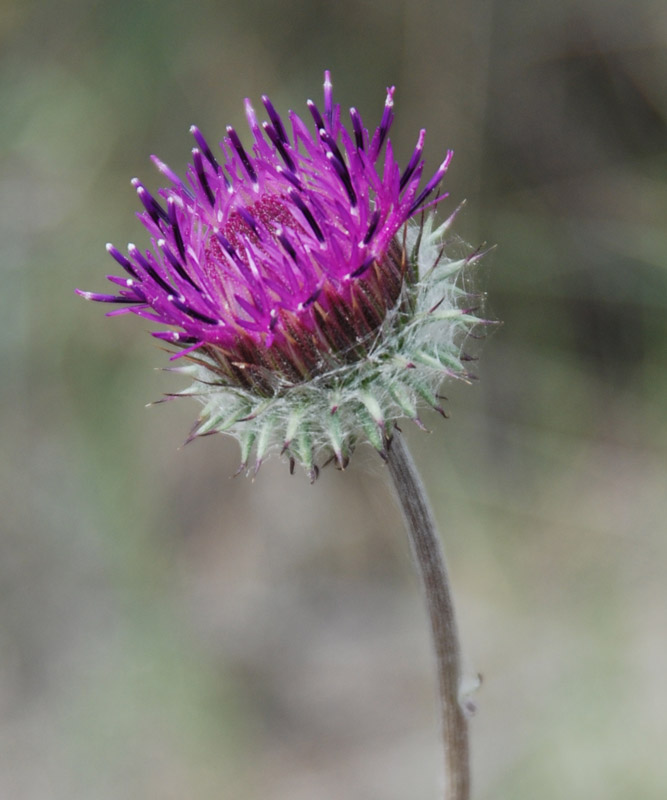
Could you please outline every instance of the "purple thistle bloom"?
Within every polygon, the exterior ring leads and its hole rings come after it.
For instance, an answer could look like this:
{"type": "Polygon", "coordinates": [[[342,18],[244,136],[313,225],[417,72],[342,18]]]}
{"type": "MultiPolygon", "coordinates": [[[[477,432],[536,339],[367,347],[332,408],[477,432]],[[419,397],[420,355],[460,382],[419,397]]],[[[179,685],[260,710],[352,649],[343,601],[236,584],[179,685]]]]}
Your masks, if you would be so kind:
{"type": "Polygon", "coordinates": [[[258,464],[269,447],[277,444],[314,475],[314,452],[325,449],[344,467],[361,429],[381,453],[387,440],[386,419],[407,414],[417,420],[416,396],[436,406],[434,387],[445,374],[465,375],[454,332],[478,320],[459,307],[456,274],[477,255],[455,262],[443,257],[439,243],[446,225],[437,232],[407,222],[444,198],[436,192],[452,158],[452,151],[420,191],[425,131],[421,130],[414,152],[404,170],[396,161],[388,134],[393,120],[393,87],[388,90],[381,122],[371,136],[354,108],[350,110],[351,132],[342,123],[340,106],[333,103],[329,72],[325,73],[323,114],[312,101],[307,102],[314,124],[307,124],[292,111],[284,121],[266,96],[262,100],[269,120],[260,124],[248,99],[244,108],[253,139],[252,152],[245,149],[236,131],[229,126],[217,157],[197,127],[190,128],[196,143],[185,182],[153,155],[153,161],[172,184],[155,199],[137,179],[132,180],[144,209],[139,217],[151,236],[152,248],[143,252],[131,244],[126,257],[110,244],[106,248],[127,275],[108,279],[118,287],[117,295],[78,291],[87,299],[121,305],[109,314],[131,313],[169,327],[152,335],[179,348],[174,358],[184,357],[205,408],[193,435],[225,430],[241,439],[244,468],[254,445],[258,464]],[[432,337],[435,321],[447,329],[432,337]],[[442,317],[445,294],[450,316],[442,317]]]}

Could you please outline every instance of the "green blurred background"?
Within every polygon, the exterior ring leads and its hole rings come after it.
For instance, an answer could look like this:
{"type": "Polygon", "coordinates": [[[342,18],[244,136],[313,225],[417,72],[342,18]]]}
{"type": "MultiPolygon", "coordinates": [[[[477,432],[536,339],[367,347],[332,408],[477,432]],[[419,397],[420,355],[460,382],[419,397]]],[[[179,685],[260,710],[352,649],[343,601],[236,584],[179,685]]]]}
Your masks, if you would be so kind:
{"type": "Polygon", "coordinates": [[[428,417],[431,436],[406,429],[430,490],[450,560],[469,675],[484,675],[472,728],[476,800],[663,800],[667,795],[667,524],[667,323],[667,8],[662,0],[410,0],[176,2],[172,0],[3,0],[0,4],[0,225],[2,401],[0,491],[0,797],[16,800],[84,800],[216,798],[288,800],[399,800],[434,797],[438,757],[427,624],[401,524],[376,455],[361,451],[345,474],[326,469],[314,487],[274,459],[255,481],[229,478],[239,459],[234,441],[215,436],[181,448],[198,408],[188,399],[147,410],[143,405],[182,385],[177,376],[154,370],[168,363],[138,319],[105,320],[102,308],[74,296],[74,287],[106,292],[104,275],[115,270],[103,244],[146,243],[130,178],[160,186],[147,156],[154,151],[181,173],[189,157],[193,121],[215,142],[230,123],[244,129],[242,98],[269,94],[279,109],[305,112],[306,97],[320,98],[323,68],[331,68],[338,101],[359,107],[368,125],[380,118],[386,85],[397,84],[394,144],[407,159],[420,127],[428,128],[426,159],[433,170],[447,147],[455,149],[445,210],[468,198],[457,230],[466,241],[498,243],[477,277],[489,296],[489,313],[505,323],[484,345],[478,385],[448,387],[450,422],[428,417]]]}

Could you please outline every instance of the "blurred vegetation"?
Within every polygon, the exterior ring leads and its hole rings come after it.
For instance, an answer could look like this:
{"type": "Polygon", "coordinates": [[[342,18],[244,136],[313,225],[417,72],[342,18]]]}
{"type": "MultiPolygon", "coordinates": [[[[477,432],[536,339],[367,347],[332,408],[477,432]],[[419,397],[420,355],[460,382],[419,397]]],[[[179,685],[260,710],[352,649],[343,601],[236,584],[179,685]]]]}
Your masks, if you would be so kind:
{"type": "Polygon", "coordinates": [[[269,94],[280,109],[304,110],[307,96],[319,96],[323,69],[331,68],[338,101],[359,107],[369,124],[380,116],[386,84],[397,84],[395,146],[407,157],[420,127],[428,129],[427,159],[434,167],[447,146],[457,151],[448,179],[452,207],[466,197],[458,231],[467,241],[498,243],[477,277],[503,327],[484,345],[478,385],[448,387],[450,422],[429,419],[432,436],[408,433],[428,483],[449,553],[470,674],[485,674],[473,727],[476,799],[661,800],[667,795],[665,590],[667,450],[667,7],[659,0],[534,0],[389,0],[197,2],[1,0],[0,13],[0,225],[2,401],[0,483],[0,796],[20,800],[147,798],[400,799],[432,796],[437,759],[427,627],[400,524],[374,454],[360,455],[345,474],[327,470],[313,488],[275,461],[255,481],[228,480],[239,458],[233,441],[214,437],[179,450],[197,409],[185,400],[147,411],[142,406],[174,387],[175,376],[152,370],[167,363],[138,320],[110,320],[72,294],[75,286],[104,292],[105,242],[143,241],[129,179],[135,174],[157,189],[148,154],[156,152],[179,172],[188,160],[193,121],[214,141],[229,123],[243,127],[242,98],[269,94]]]}

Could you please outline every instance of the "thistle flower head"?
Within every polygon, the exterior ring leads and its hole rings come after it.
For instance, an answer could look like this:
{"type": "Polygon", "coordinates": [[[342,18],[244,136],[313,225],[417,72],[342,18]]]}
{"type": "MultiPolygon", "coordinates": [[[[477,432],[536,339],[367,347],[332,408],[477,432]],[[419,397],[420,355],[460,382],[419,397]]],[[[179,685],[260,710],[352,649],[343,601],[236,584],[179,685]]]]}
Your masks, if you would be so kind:
{"type": "Polygon", "coordinates": [[[444,255],[442,241],[452,217],[436,229],[431,211],[446,195],[437,193],[453,154],[450,150],[432,177],[422,182],[425,130],[420,131],[413,154],[404,169],[397,163],[388,134],[393,120],[393,87],[388,90],[380,123],[371,135],[353,108],[346,126],[326,71],[323,110],[309,100],[310,125],[292,111],[283,120],[267,97],[261,98],[268,119],[261,123],[248,99],[245,108],[253,146],[248,150],[232,127],[215,152],[194,125],[192,159],[184,181],[154,155],[152,160],[171,183],[155,199],[138,179],[132,180],[144,210],[139,216],[151,237],[151,248],[143,251],[131,243],[126,256],[110,244],[106,247],[126,275],[108,277],[118,288],[116,295],[78,291],[84,298],[119,305],[109,315],[129,312],[167,327],[151,334],[176,348],[173,358],[194,382],[183,394],[197,395],[204,405],[191,437],[222,431],[235,435],[241,443],[242,470],[248,468],[253,452],[255,470],[272,448],[280,450],[316,477],[316,462],[333,458],[342,469],[359,439],[366,439],[382,453],[391,435],[390,422],[405,415],[417,421],[420,399],[441,411],[435,393],[444,376],[466,377],[461,346],[466,331],[479,322],[457,277],[465,266],[478,258],[476,253],[454,261],[444,255]]]}

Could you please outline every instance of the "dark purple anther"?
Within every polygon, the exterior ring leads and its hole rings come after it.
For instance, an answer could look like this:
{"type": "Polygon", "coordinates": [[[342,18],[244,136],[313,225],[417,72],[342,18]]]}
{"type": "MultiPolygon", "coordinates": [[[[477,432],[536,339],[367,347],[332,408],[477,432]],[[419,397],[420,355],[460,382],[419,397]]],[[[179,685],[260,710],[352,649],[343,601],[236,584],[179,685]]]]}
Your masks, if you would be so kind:
{"type": "Polygon", "coordinates": [[[135,245],[131,244],[128,245],[128,249],[135,260],[142,269],[166,292],[170,294],[177,294],[176,290],[166,281],[164,280],[135,245]]]}
{"type": "Polygon", "coordinates": [[[312,100],[307,100],[307,105],[315,124],[318,131],[325,130],[324,122],[318,108],[312,100]]]}
{"type": "Polygon", "coordinates": [[[322,291],[322,287],[320,286],[303,302],[302,307],[306,308],[316,302],[320,295],[322,291]]]}
{"type": "Polygon", "coordinates": [[[215,207],[215,196],[212,191],[207,177],[205,171],[201,151],[197,148],[193,148],[192,153],[195,170],[200,184],[204,192],[211,207],[215,207]]]}
{"type": "Polygon", "coordinates": [[[181,259],[185,260],[186,255],[184,243],[177,218],[176,211],[176,200],[170,197],[167,202],[167,209],[169,218],[169,222],[174,236],[175,243],[181,259]]]}
{"type": "Polygon", "coordinates": [[[171,230],[174,235],[174,241],[176,244],[176,248],[183,262],[185,262],[185,246],[176,214],[176,202],[171,196],[167,202],[167,214],[169,214],[169,223],[171,226],[171,230]]]}
{"type": "Polygon", "coordinates": [[[373,264],[376,259],[374,257],[370,257],[365,260],[360,267],[349,274],[348,278],[358,278],[373,264]]]}
{"type": "Polygon", "coordinates": [[[324,142],[338,162],[345,166],[344,159],[334,139],[329,132],[322,128],[319,132],[320,139],[324,142]]]}
{"type": "Polygon", "coordinates": [[[169,298],[172,303],[181,311],[194,319],[207,324],[214,325],[219,324],[219,321],[194,309],[178,297],[174,296],[170,296],[169,298]]]}
{"type": "Polygon", "coordinates": [[[262,102],[264,105],[275,130],[280,140],[286,144],[290,143],[280,116],[276,111],[273,105],[267,96],[263,94],[262,98],[262,102]]]}
{"type": "Polygon", "coordinates": [[[200,130],[193,124],[189,130],[195,139],[200,150],[209,162],[216,172],[220,172],[221,169],[219,164],[212,152],[206,140],[200,130]]]}
{"type": "Polygon", "coordinates": [[[216,238],[225,251],[229,256],[237,269],[253,290],[257,289],[259,285],[257,278],[252,271],[240,256],[236,249],[226,237],[219,231],[215,231],[216,238]]]}
{"type": "Polygon", "coordinates": [[[220,231],[216,231],[215,235],[218,241],[226,252],[234,259],[239,259],[235,249],[231,243],[220,231]]]}
{"type": "Polygon", "coordinates": [[[228,178],[224,173],[212,151],[202,133],[196,125],[192,125],[190,128],[190,133],[194,136],[198,146],[208,162],[219,175],[222,175],[226,182],[228,178]]]}
{"type": "Polygon", "coordinates": [[[298,260],[297,254],[294,248],[287,238],[283,231],[280,231],[276,234],[278,239],[290,257],[296,263],[298,260]]]}
{"type": "Polygon", "coordinates": [[[351,177],[346,163],[333,137],[325,129],[320,129],[319,134],[321,139],[329,148],[331,152],[326,155],[331,157],[330,159],[333,166],[341,180],[347,193],[352,207],[356,207],[357,203],[357,196],[352,185],[351,177]]]}
{"type": "Polygon", "coordinates": [[[373,159],[377,158],[394,118],[393,109],[393,95],[396,87],[390,87],[387,92],[382,120],[373,137],[369,153],[373,159]]]}
{"type": "Polygon", "coordinates": [[[260,232],[258,227],[257,222],[253,216],[246,209],[240,206],[236,209],[238,214],[257,237],[260,238],[260,232]]]}
{"type": "Polygon", "coordinates": [[[179,276],[193,287],[196,291],[201,292],[201,289],[179,261],[178,260],[166,243],[164,239],[160,239],[157,244],[173,269],[179,276]]]}
{"type": "Polygon", "coordinates": [[[420,162],[423,149],[426,131],[422,129],[419,134],[418,141],[412,156],[401,177],[399,186],[401,192],[405,186],[420,162]]]}
{"type": "Polygon", "coordinates": [[[136,298],[126,295],[119,296],[102,294],[89,292],[77,289],[75,289],[75,292],[86,299],[98,302],[102,302],[114,304],[124,303],[133,304],[144,303],[145,299],[136,298]]]}
{"type": "Polygon", "coordinates": [[[183,335],[185,334],[175,331],[158,331],[156,332],[152,332],[152,336],[161,340],[173,343],[186,344],[191,344],[200,343],[201,341],[198,337],[183,335]]]}
{"type": "Polygon", "coordinates": [[[267,135],[278,151],[287,168],[293,172],[296,172],[296,165],[287,151],[285,145],[278,135],[274,127],[269,122],[264,122],[262,126],[267,135]]]}
{"type": "Polygon", "coordinates": [[[446,157],[432,178],[428,182],[423,190],[418,196],[411,206],[411,213],[415,212],[428,196],[433,191],[444,176],[448,168],[453,156],[453,151],[449,150],[446,157]]]}
{"type": "Polygon", "coordinates": [[[293,186],[299,191],[303,191],[304,187],[302,183],[296,175],[288,169],[278,168],[278,172],[293,186]]]}
{"type": "Polygon", "coordinates": [[[127,273],[131,275],[135,279],[140,280],[139,276],[129,260],[116,249],[111,243],[107,243],[106,247],[107,251],[127,273]]]}
{"type": "Polygon", "coordinates": [[[325,241],[324,236],[320,227],[316,221],[312,213],[305,204],[299,195],[295,190],[290,189],[288,193],[290,198],[305,217],[308,223],[319,242],[322,243],[325,241]]]}
{"type": "Polygon", "coordinates": [[[226,130],[229,138],[244,167],[245,170],[254,185],[257,183],[257,175],[243,146],[236,132],[233,127],[228,126],[226,130]]]}
{"type": "Polygon", "coordinates": [[[363,242],[364,245],[368,245],[374,235],[380,220],[380,212],[376,209],[373,213],[369,225],[368,229],[364,237],[363,242]]]}
{"type": "Polygon", "coordinates": [[[133,178],[131,182],[137,193],[146,211],[157,226],[160,219],[168,223],[168,217],[165,211],[146,189],[143,185],[137,178],[133,178]]]}
{"type": "Polygon", "coordinates": [[[326,155],[329,157],[333,167],[343,184],[350,200],[350,204],[353,208],[357,206],[357,197],[353,188],[349,172],[345,163],[337,159],[334,154],[334,153],[330,152],[326,155]]]}
{"type": "Polygon", "coordinates": [[[349,113],[351,118],[355,139],[356,148],[361,151],[365,150],[363,125],[359,113],[356,108],[351,108],[349,113]]]}

